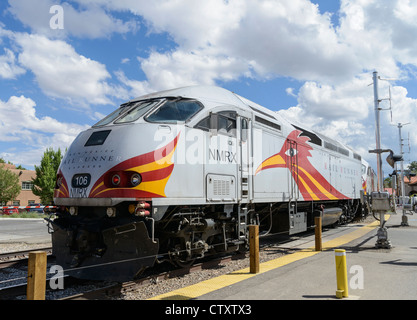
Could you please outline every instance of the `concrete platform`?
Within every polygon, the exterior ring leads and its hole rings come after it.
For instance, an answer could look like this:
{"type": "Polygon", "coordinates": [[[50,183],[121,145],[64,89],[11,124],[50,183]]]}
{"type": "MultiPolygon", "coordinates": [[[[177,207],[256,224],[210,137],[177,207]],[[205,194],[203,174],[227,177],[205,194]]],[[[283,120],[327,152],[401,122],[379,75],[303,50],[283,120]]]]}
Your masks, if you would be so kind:
{"type": "MultiPolygon", "coordinates": [[[[402,214],[398,213],[390,216],[386,224],[389,239],[392,245],[392,249],[375,249],[376,233],[379,226],[377,221],[369,225],[357,225],[346,227],[339,227],[329,234],[324,233],[322,252],[314,252],[314,235],[306,238],[302,245],[294,245],[297,249],[295,253],[261,264],[259,273],[255,275],[245,269],[212,279],[153,298],[155,300],[185,300],[189,299],[218,301],[223,300],[245,301],[252,300],[340,300],[336,298],[337,280],[336,281],[335,248],[341,248],[346,250],[346,254],[349,288],[349,295],[341,300],[404,300],[417,299],[417,215],[407,214],[409,226],[401,226],[402,214]]],[[[286,248],[292,244],[285,244],[286,248]]]]}

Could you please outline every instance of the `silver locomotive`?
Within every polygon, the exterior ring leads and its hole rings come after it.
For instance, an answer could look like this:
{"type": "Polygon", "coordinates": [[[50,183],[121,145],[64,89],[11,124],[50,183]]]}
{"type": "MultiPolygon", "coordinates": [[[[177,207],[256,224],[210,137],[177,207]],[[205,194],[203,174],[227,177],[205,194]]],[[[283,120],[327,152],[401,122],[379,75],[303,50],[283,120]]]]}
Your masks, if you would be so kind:
{"type": "Polygon", "coordinates": [[[362,165],[362,158],[347,146],[330,138],[287,121],[278,114],[225,89],[207,86],[193,86],[150,94],[131,100],[78,136],[67,151],[58,170],[54,201],[58,207],[57,218],[53,220],[53,251],[58,263],[72,275],[80,278],[127,280],[159,261],[167,259],[178,265],[186,265],[207,255],[246,249],[247,244],[247,225],[258,224],[262,234],[285,232],[292,234],[305,231],[314,224],[314,216],[322,215],[324,226],[348,221],[365,213],[362,165]]]}

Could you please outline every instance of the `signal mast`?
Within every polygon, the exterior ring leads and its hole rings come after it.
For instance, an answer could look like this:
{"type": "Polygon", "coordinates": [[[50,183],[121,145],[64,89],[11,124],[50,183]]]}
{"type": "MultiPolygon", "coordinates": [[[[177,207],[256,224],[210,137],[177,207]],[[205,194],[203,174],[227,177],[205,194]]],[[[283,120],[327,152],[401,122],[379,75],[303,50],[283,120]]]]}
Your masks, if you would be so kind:
{"type": "MultiPolygon", "coordinates": [[[[370,153],[377,153],[377,165],[378,187],[377,192],[372,192],[371,196],[372,202],[372,211],[375,213],[379,213],[380,217],[380,226],[377,232],[377,240],[375,246],[378,248],[382,248],[391,249],[391,244],[388,235],[387,228],[385,228],[385,215],[390,209],[389,192],[384,191],[383,184],[382,158],[381,154],[385,152],[391,152],[386,161],[393,167],[395,162],[401,160],[396,156],[394,156],[392,150],[388,149],[381,149],[380,122],[380,116],[379,112],[384,109],[379,108],[379,104],[382,100],[379,99],[378,90],[378,80],[380,79],[376,70],[373,74],[375,117],[376,129],[375,127],[376,139],[376,150],[369,150],[370,153]]],[[[391,102],[391,97],[389,99],[391,102]]]]}
{"type": "MultiPolygon", "coordinates": [[[[404,169],[403,158],[400,163],[401,175],[400,173],[401,191],[401,200],[400,202],[402,206],[402,220],[401,225],[404,226],[408,226],[408,217],[406,216],[405,203],[405,195],[404,174],[404,169]]],[[[409,123],[401,124],[403,123],[398,123],[399,135],[400,151],[401,157],[404,153],[403,152],[403,141],[401,131],[402,127],[411,123],[409,123]]]]}

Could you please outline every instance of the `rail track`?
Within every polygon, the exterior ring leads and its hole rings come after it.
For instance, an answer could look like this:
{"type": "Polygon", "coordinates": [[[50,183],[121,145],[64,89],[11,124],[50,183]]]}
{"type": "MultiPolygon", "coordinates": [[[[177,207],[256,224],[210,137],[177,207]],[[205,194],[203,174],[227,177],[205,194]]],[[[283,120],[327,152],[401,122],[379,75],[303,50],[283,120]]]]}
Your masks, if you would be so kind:
{"type": "MultiPolygon", "coordinates": [[[[216,267],[234,260],[243,260],[248,256],[248,252],[208,259],[185,268],[175,269],[168,263],[146,270],[144,274],[139,278],[135,280],[122,283],[82,280],[73,278],[69,276],[65,277],[65,290],[74,286],[78,288],[72,293],[53,294],[53,298],[48,298],[48,294],[49,284],[46,285],[47,291],[47,299],[74,300],[101,300],[116,299],[126,293],[137,290],[147,285],[154,284],[203,270],[214,270],[216,267]]],[[[293,236],[272,235],[261,239],[260,244],[260,251],[268,254],[268,250],[287,254],[292,252],[300,246],[310,242],[306,237],[311,236],[314,232],[310,230],[301,235],[293,236]],[[299,244],[294,245],[285,245],[294,240],[299,244]]],[[[49,247],[0,254],[0,269],[7,270],[7,268],[18,266],[27,267],[27,263],[29,252],[34,251],[46,251],[48,254],[48,270],[53,263],[52,248],[49,247]]],[[[26,274],[20,278],[21,283],[8,286],[2,288],[2,277],[0,277],[0,300],[7,300],[19,298],[25,300],[26,290],[26,274]]],[[[323,233],[323,239],[327,235],[323,233]]]]}
{"type": "MultiPolygon", "coordinates": [[[[130,281],[122,283],[111,283],[106,286],[104,281],[94,281],[78,279],[69,276],[65,276],[65,290],[71,289],[71,287],[78,287],[81,289],[74,289],[79,293],[71,294],[62,294],[64,297],[57,299],[62,300],[110,300],[127,292],[136,290],[143,286],[183,276],[196,271],[213,269],[222,264],[235,260],[241,260],[247,258],[249,253],[235,253],[235,254],[213,258],[207,258],[200,262],[184,268],[174,268],[170,263],[163,263],[145,271],[145,273],[140,278],[130,281]]],[[[1,287],[2,282],[0,277],[0,300],[4,300],[25,299],[27,284],[26,279],[27,273],[27,263],[29,252],[34,250],[26,250],[24,251],[13,252],[0,255],[4,270],[10,266],[14,267],[19,266],[23,269],[21,276],[17,279],[21,283],[1,287]]],[[[51,291],[48,283],[51,277],[47,277],[46,292],[46,297],[51,291]]],[[[48,270],[53,263],[54,257],[49,255],[48,270]]],[[[35,250],[41,250],[51,253],[51,248],[47,247],[35,250]]]]}
{"type": "Polygon", "coordinates": [[[160,272],[151,272],[153,273],[135,280],[117,284],[102,288],[62,298],[61,300],[108,300],[127,292],[136,290],[142,286],[155,283],[169,279],[180,277],[190,273],[206,269],[211,269],[223,263],[226,263],[233,260],[244,259],[248,256],[244,253],[238,253],[238,254],[222,257],[195,264],[189,267],[188,267],[160,272]]]}
{"type": "MultiPolygon", "coordinates": [[[[117,299],[124,294],[138,290],[146,286],[185,276],[195,272],[206,270],[208,271],[217,269],[216,268],[233,261],[246,260],[249,264],[249,251],[242,253],[236,253],[214,258],[207,257],[202,262],[193,264],[191,266],[178,269],[172,269],[172,266],[159,268],[157,266],[148,270],[149,275],[144,275],[138,279],[122,283],[119,283],[105,287],[84,292],[63,298],[60,300],[108,300],[117,299]],[[169,270],[160,270],[158,269],[168,269],[169,270]]],[[[282,255],[292,253],[295,248],[287,247],[273,247],[279,244],[284,244],[288,241],[291,241],[288,237],[277,234],[264,238],[260,243],[260,252],[266,256],[272,251],[275,253],[274,258],[278,254],[282,255]]],[[[291,236],[292,240],[299,240],[303,238],[302,236],[291,236]]],[[[307,231],[304,235],[311,235],[314,231],[307,231]]],[[[303,241],[297,245],[302,245],[310,241],[303,241]]]]}
{"type": "Polygon", "coordinates": [[[28,263],[27,262],[29,256],[29,253],[35,251],[45,251],[49,257],[52,253],[52,247],[50,246],[48,247],[33,249],[29,249],[21,251],[18,251],[3,253],[0,254],[0,269],[1,269],[12,266],[16,264],[28,263]]]}
{"type": "MultiPolygon", "coordinates": [[[[78,279],[69,276],[65,276],[65,289],[78,286],[81,292],[65,296],[58,300],[108,300],[128,291],[136,290],[142,286],[182,276],[191,272],[213,268],[222,263],[238,259],[244,259],[246,254],[242,253],[210,260],[184,268],[178,269],[172,269],[165,271],[152,270],[148,271],[149,274],[134,280],[122,283],[111,283],[106,286],[104,281],[94,281],[78,279]],[[87,289],[83,292],[83,288],[95,287],[92,289],[87,289]]],[[[17,297],[24,299],[26,294],[27,285],[26,281],[26,277],[20,277],[21,283],[0,288],[0,300],[11,300],[17,297]]],[[[51,277],[48,277],[46,287],[47,295],[51,290],[48,285],[51,277]]],[[[19,262],[26,260],[24,257],[19,262]]],[[[162,269],[168,269],[165,265],[162,269]]]]}
{"type": "Polygon", "coordinates": [[[0,300],[8,300],[14,297],[26,294],[27,278],[27,268],[29,256],[29,253],[35,251],[44,251],[47,253],[48,263],[53,263],[54,258],[52,255],[52,246],[40,248],[9,252],[0,254],[0,268],[2,276],[0,276],[0,300]],[[10,275],[9,278],[6,276],[10,275]]]}

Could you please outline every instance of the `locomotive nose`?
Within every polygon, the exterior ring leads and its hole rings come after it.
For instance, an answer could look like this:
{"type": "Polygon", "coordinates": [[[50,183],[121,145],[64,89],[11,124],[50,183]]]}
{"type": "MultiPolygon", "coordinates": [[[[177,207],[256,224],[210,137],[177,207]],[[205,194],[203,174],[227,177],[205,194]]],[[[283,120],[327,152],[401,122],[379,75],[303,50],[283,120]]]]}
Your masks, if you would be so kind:
{"type": "Polygon", "coordinates": [[[165,187],[174,168],[174,164],[172,160],[180,134],[162,148],[130,158],[121,162],[110,169],[99,178],[92,187],[88,198],[133,198],[137,199],[166,197],[165,192],[165,187]]]}

